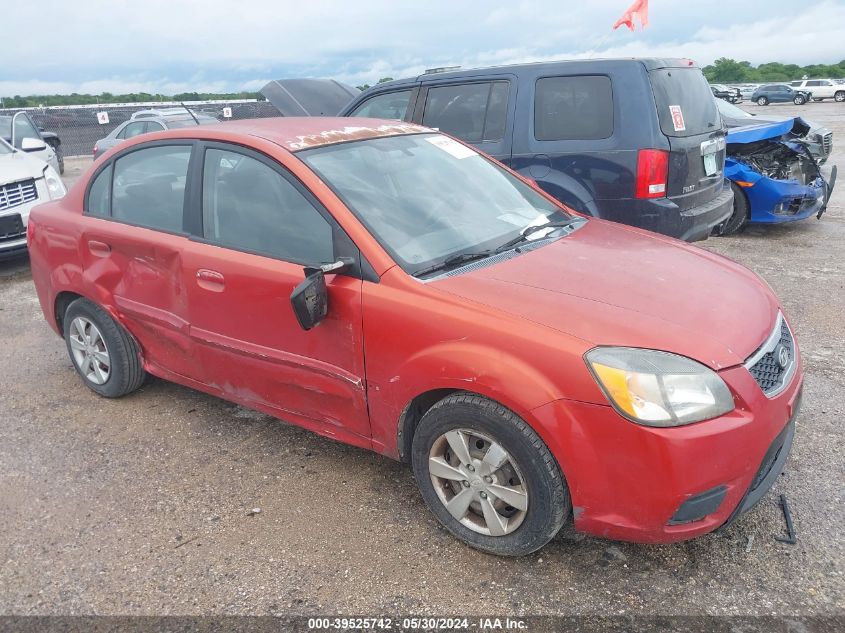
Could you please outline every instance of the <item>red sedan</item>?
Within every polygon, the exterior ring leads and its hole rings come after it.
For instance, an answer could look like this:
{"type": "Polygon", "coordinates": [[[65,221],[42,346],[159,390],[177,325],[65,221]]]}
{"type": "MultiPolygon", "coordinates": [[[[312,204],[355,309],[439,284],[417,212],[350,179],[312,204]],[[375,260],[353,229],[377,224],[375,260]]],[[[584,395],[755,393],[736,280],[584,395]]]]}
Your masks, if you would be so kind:
{"type": "Polygon", "coordinates": [[[798,345],[771,289],[750,271],[726,259],[670,239],[573,213],[500,164],[449,137],[417,126],[366,119],[282,118],[169,131],[137,138],[102,156],[64,199],[36,207],[27,226],[33,276],[45,318],[62,337],[84,384],[103,397],[119,397],[139,388],[150,374],[260,410],[329,437],[409,462],[426,504],[448,530],[474,547],[497,554],[520,555],[541,548],[571,516],[579,530],[611,538],[653,543],[677,541],[707,533],[733,520],[756,503],[782,470],[791,445],[803,378],[798,345]]]}

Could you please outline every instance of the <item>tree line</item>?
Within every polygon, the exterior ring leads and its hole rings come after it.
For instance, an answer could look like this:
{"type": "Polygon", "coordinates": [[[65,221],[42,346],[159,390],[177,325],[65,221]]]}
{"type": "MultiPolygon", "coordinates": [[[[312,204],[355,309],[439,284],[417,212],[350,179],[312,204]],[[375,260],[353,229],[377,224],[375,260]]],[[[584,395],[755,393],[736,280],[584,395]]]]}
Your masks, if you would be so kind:
{"type": "Polygon", "coordinates": [[[257,92],[211,93],[186,92],[172,95],[152,94],[144,92],[136,93],[114,94],[106,92],[97,95],[73,93],[69,95],[41,95],[4,97],[2,101],[3,107],[12,108],[41,107],[71,105],[85,105],[101,103],[143,103],[168,101],[173,102],[192,101],[255,99],[264,100],[263,96],[257,92]]]}
{"type": "Polygon", "coordinates": [[[703,72],[710,83],[759,83],[798,80],[804,78],[845,78],[845,60],[830,65],[820,64],[801,66],[794,64],[784,64],[777,62],[765,63],[755,67],[749,61],[738,61],[725,57],[717,59],[713,64],[704,67],[703,72]]]}
{"type": "MultiPolygon", "coordinates": [[[[11,108],[43,107],[73,105],[88,105],[102,103],[135,103],[197,101],[252,99],[266,100],[259,92],[249,92],[244,91],[231,93],[208,93],[188,92],[171,95],[157,94],[152,94],[144,92],[137,93],[115,94],[105,92],[97,95],[73,93],[69,95],[39,95],[6,97],[2,98],[2,107],[11,108]]],[[[378,84],[393,80],[391,77],[385,77],[378,80],[378,84]]],[[[364,84],[356,87],[362,91],[372,86],[364,84]]]]}

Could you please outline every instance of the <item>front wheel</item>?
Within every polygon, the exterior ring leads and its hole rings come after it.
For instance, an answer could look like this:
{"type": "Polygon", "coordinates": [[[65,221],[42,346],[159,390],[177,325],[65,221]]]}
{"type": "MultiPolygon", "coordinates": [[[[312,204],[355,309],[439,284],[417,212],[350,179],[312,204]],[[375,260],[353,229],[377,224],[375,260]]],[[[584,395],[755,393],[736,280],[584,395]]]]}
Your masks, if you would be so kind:
{"type": "Polygon", "coordinates": [[[759,106],[764,106],[768,105],[769,101],[768,98],[764,97],[759,97],[756,102],[759,106]]]}
{"type": "Polygon", "coordinates": [[[59,171],[60,175],[64,175],[65,169],[63,151],[60,144],[54,147],[54,149],[58,163],[59,167],[59,171]]]}
{"type": "Polygon", "coordinates": [[[146,376],[141,363],[139,351],[134,340],[103,308],[81,297],[70,304],[63,317],[64,335],[69,355],[77,372],[89,388],[104,397],[115,398],[128,394],[140,387],[146,376]]]}
{"type": "Polygon", "coordinates": [[[845,102],[845,91],[837,91],[834,96],[835,101],[838,102],[845,102]]]}
{"type": "Polygon", "coordinates": [[[794,104],[797,105],[804,105],[806,102],[806,98],[802,95],[797,95],[793,100],[794,104]]]}
{"type": "Polygon", "coordinates": [[[415,480],[427,505],[444,527],[468,545],[489,553],[505,556],[526,555],[542,547],[556,535],[569,516],[571,504],[568,488],[553,456],[536,432],[515,414],[499,404],[475,394],[456,393],[440,401],[424,415],[414,435],[412,446],[412,463],[415,480]]]}

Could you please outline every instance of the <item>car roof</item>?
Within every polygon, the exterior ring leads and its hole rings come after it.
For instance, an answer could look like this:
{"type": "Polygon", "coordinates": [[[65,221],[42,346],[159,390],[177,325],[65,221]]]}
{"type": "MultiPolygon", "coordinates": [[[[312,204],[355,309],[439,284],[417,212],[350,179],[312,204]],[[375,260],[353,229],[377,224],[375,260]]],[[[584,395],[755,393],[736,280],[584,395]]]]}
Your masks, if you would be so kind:
{"type": "Polygon", "coordinates": [[[396,120],[338,117],[271,117],[260,119],[248,119],[232,121],[192,128],[183,128],[156,133],[156,138],[177,137],[183,138],[194,133],[200,138],[205,138],[210,133],[217,131],[255,137],[274,143],[292,152],[328,145],[372,138],[431,132],[431,129],[396,120]]]}
{"type": "Polygon", "coordinates": [[[689,67],[698,68],[697,64],[688,59],[674,58],[635,58],[607,58],[562,60],[546,62],[537,62],[451,70],[424,73],[419,75],[380,83],[372,86],[361,94],[371,94],[389,88],[395,88],[414,85],[417,81],[430,80],[446,80],[484,74],[509,73],[528,68],[544,72],[558,72],[567,66],[588,65],[596,65],[611,66],[615,64],[641,64],[648,70],[655,70],[660,68],[681,67],[689,67]]]}

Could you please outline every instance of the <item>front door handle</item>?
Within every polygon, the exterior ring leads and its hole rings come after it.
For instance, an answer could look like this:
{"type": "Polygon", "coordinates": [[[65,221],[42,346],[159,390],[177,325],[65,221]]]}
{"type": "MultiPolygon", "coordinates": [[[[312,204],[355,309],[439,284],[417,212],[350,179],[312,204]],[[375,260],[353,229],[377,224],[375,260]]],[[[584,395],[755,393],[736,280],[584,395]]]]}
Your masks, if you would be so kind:
{"type": "Polygon", "coordinates": [[[111,249],[110,245],[104,242],[96,240],[90,240],[87,242],[89,250],[93,255],[101,257],[106,257],[110,255],[111,249]]]}
{"type": "Polygon", "coordinates": [[[205,269],[199,269],[196,274],[197,283],[200,287],[215,292],[222,292],[225,287],[225,280],[223,275],[219,272],[205,269]]]}

